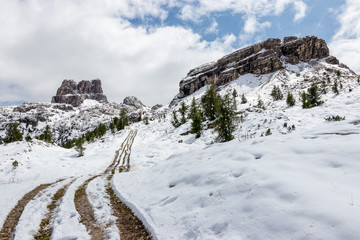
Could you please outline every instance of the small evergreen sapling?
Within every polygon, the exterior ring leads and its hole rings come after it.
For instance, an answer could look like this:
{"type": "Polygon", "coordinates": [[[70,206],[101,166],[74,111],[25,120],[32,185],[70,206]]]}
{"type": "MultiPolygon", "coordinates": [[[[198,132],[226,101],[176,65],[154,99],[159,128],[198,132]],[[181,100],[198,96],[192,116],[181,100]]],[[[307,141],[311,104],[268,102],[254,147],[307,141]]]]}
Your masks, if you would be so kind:
{"type": "Polygon", "coordinates": [[[274,86],[272,92],[271,91],[271,96],[272,96],[274,101],[281,100],[283,99],[283,95],[279,87],[278,86],[274,86]]]}
{"type": "Polygon", "coordinates": [[[6,133],[6,137],[5,135],[4,141],[5,143],[9,143],[17,141],[22,141],[23,139],[23,134],[18,128],[18,124],[16,123],[11,123],[8,127],[6,133]]]}
{"type": "Polygon", "coordinates": [[[289,92],[287,95],[286,102],[288,106],[294,106],[296,101],[292,93],[289,92]]]}
{"type": "Polygon", "coordinates": [[[199,138],[201,136],[201,132],[203,128],[201,113],[199,109],[195,106],[195,113],[193,114],[191,120],[192,118],[191,129],[191,133],[196,134],[195,137],[195,138],[199,138]]]}
{"type": "Polygon", "coordinates": [[[318,88],[316,84],[314,84],[308,89],[308,93],[303,92],[301,96],[302,98],[302,107],[305,108],[311,108],[323,104],[323,101],[320,100],[320,96],[318,88]]]}
{"type": "Polygon", "coordinates": [[[218,134],[217,140],[221,142],[226,142],[231,140],[235,138],[232,134],[235,129],[235,118],[236,120],[235,113],[233,103],[228,93],[223,98],[219,98],[219,107],[217,112],[216,125],[215,130],[218,134]]]}
{"type": "Polygon", "coordinates": [[[85,141],[86,140],[82,137],[78,137],[80,138],[76,139],[75,144],[75,149],[78,153],[78,157],[80,157],[84,156],[85,147],[83,147],[83,145],[85,141]]]}
{"type": "Polygon", "coordinates": [[[188,118],[188,119],[192,119],[198,109],[197,108],[196,101],[194,97],[193,98],[189,109],[188,118]]]}
{"type": "Polygon", "coordinates": [[[177,116],[177,112],[175,109],[172,113],[172,117],[171,121],[172,125],[176,128],[180,126],[181,124],[178,119],[177,116]]]}
{"type": "Polygon", "coordinates": [[[247,102],[247,100],[244,94],[242,94],[241,99],[241,104],[246,104],[247,102]]]}
{"type": "Polygon", "coordinates": [[[333,93],[337,94],[338,96],[339,92],[338,87],[338,83],[336,79],[332,88],[333,93]]]}
{"type": "Polygon", "coordinates": [[[185,103],[184,101],[180,103],[182,104],[181,105],[179,109],[179,112],[181,116],[181,124],[182,124],[186,123],[187,119],[186,120],[186,115],[188,108],[185,103]]]}
{"type": "Polygon", "coordinates": [[[206,116],[208,120],[212,121],[216,119],[216,114],[219,102],[219,96],[216,92],[215,87],[214,85],[211,85],[204,94],[201,99],[202,107],[204,111],[204,115],[206,116]]]}

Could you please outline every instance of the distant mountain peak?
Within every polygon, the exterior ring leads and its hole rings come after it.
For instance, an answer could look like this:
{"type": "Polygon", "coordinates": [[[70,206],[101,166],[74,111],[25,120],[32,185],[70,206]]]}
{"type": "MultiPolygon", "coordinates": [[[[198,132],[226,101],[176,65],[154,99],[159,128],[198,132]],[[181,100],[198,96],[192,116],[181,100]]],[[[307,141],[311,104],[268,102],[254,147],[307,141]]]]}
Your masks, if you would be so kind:
{"type": "Polygon", "coordinates": [[[301,62],[310,62],[310,60],[316,60],[325,59],[326,63],[337,65],[344,68],[348,68],[344,65],[339,63],[336,57],[330,56],[328,47],[325,41],[314,36],[309,36],[302,38],[292,37],[281,39],[271,38],[264,41],[236,51],[219,59],[217,61],[202,65],[189,71],[186,77],[181,80],[179,84],[179,94],[175,97],[170,105],[174,104],[181,99],[192,94],[204,86],[212,84],[219,86],[226,84],[234,80],[238,79],[241,75],[250,74],[260,75],[272,73],[279,70],[284,69],[286,64],[290,64],[295,65],[301,62]]]}
{"type": "Polygon", "coordinates": [[[107,97],[103,93],[100,79],[95,79],[90,81],[88,80],[83,80],[77,83],[73,80],[69,80],[65,79],[60,86],[57,91],[56,96],[52,97],[52,103],[63,103],[70,104],[76,107],[81,105],[85,99],[98,100],[96,101],[107,103],[107,97]]]}

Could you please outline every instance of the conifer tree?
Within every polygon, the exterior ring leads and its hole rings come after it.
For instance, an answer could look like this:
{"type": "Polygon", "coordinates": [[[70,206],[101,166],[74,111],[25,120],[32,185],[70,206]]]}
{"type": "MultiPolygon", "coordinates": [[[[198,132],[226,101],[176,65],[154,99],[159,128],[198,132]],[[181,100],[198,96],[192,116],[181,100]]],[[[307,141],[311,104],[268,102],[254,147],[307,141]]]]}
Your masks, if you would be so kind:
{"type": "Polygon", "coordinates": [[[52,143],[52,134],[50,128],[50,126],[48,125],[46,125],[44,132],[40,135],[39,140],[46,141],[44,142],[52,143]]]}
{"type": "Polygon", "coordinates": [[[310,108],[321,105],[324,102],[320,100],[320,95],[318,87],[316,84],[312,84],[312,86],[308,89],[308,93],[303,92],[301,96],[302,96],[303,109],[304,108],[310,108]]]}
{"type": "Polygon", "coordinates": [[[195,137],[195,138],[199,138],[201,136],[201,132],[203,128],[201,113],[199,108],[195,105],[194,110],[194,115],[193,113],[191,120],[192,118],[191,129],[191,133],[196,134],[195,137]]]}
{"type": "Polygon", "coordinates": [[[234,137],[232,134],[235,129],[235,113],[233,103],[228,93],[223,98],[219,98],[219,105],[217,113],[216,111],[217,116],[216,121],[216,125],[215,130],[218,134],[217,140],[221,142],[225,142],[234,139],[234,137]]]}
{"type": "Polygon", "coordinates": [[[179,112],[181,116],[181,124],[187,123],[186,122],[186,115],[188,108],[183,100],[181,103],[180,109],[179,107],[179,112]]]}
{"type": "Polygon", "coordinates": [[[128,118],[126,112],[127,111],[123,108],[122,107],[120,114],[119,122],[119,126],[120,130],[125,128],[125,126],[128,126],[128,118]]]}
{"type": "Polygon", "coordinates": [[[204,94],[201,99],[202,107],[204,110],[204,114],[208,119],[208,120],[212,121],[216,119],[216,114],[218,106],[219,99],[219,95],[216,93],[215,86],[213,85],[211,85],[204,94]]]}
{"type": "Polygon", "coordinates": [[[180,126],[181,125],[177,117],[177,111],[174,110],[172,113],[172,118],[171,122],[174,127],[176,128],[180,126]]]}
{"type": "Polygon", "coordinates": [[[263,100],[259,97],[261,96],[259,96],[257,105],[254,107],[260,108],[264,110],[265,110],[265,106],[263,100]]]}
{"type": "Polygon", "coordinates": [[[22,141],[23,139],[23,135],[18,128],[18,124],[17,123],[13,123],[9,125],[6,132],[6,137],[5,135],[4,141],[5,143],[9,143],[17,141],[22,141]]]}
{"type": "Polygon", "coordinates": [[[198,109],[197,108],[196,102],[194,96],[193,98],[189,109],[188,118],[188,119],[192,119],[196,112],[196,110],[197,110],[201,111],[198,109]]]}
{"type": "Polygon", "coordinates": [[[110,129],[112,134],[115,134],[115,126],[114,121],[112,121],[109,126],[110,129]]]}
{"type": "Polygon", "coordinates": [[[238,96],[238,94],[235,88],[232,93],[233,98],[239,97],[238,96]]]}
{"type": "Polygon", "coordinates": [[[241,104],[246,104],[247,102],[247,100],[244,94],[242,94],[241,99],[241,104]]]}
{"type": "Polygon", "coordinates": [[[78,137],[80,138],[76,139],[75,144],[75,149],[78,153],[78,157],[80,157],[84,156],[85,147],[83,147],[83,145],[85,141],[86,140],[82,137],[78,137]]]}
{"type": "Polygon", "coordinates": [[[287,105],[290,106],[294,106],[296,101],[292,93],[288,92],[286,100],[287,105]]]}
{"type": "Polygon", "coordinates": [[[274,86],[272,90],[271,95],[272,96],[274,101],[281,100],[283,99],[283,95],[279,87],[278,86],[274,86]]]}
{"type": "Polygon", "coordinates": [[[338,87],[338,83],[336,79],[332,88],[333,92],[338,95],[339,93],[338,87]]]}

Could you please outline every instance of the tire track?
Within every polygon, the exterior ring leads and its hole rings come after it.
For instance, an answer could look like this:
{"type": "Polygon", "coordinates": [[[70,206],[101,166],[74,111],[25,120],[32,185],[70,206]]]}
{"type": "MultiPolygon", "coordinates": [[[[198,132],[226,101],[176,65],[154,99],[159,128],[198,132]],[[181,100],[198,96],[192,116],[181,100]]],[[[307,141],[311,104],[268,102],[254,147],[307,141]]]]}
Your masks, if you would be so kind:
{"type": "Polygon", "coordinates": [[[87,197],[86,190],[87,185],[94,179],[98,177],[99,175],[91,177],[87,180],[76,190],[74,200],[75,206],[77,211],[80,215],[80,223],[84,224],[87,230],[91,236],[91,239],[96,240],[101,240],[105,239],[104,229],[97,223],[94,216],[94,212],[91,206],[87,197]]]}
{"type": "Polygon", "coordinates": [[[111,173],[108,178],[108,185],[106,190],[110,198],[110,202],[113,210],[113,214],[117,217],[116,224],[120,232],[120,238],[123,240],[147,240],[152,239],[151,235],[148,232],[142,223],[124,203],[117,197],[112,188],[110,182],[113,176],[111,173]]]}
{"type": "Polygon", "coordinates": [[[55,210],[59,204],[68,188],[75,180],[75,179],[61,188],[53,195],[51,203],[47,206],[48,212],[42,220],[40,224],[38,232],[34,235],[34,239],[43,240],[50,240],[53,229],[53,217],[55,210]]]}
{"type": "Polygon", "coordinates": [[[25,206],[41,191],[58,182],[64,180],[59,180],[59,181],[52,183],[46,184],[42,184],[38,186],[29,192],[24,195],[18,202],[16,206],[12,209],[5,220],[2,228],[0,232],[0,238],[1,240],[10,239],[13,237],[14,231],[23,211],[24,211],[25,206]]]}

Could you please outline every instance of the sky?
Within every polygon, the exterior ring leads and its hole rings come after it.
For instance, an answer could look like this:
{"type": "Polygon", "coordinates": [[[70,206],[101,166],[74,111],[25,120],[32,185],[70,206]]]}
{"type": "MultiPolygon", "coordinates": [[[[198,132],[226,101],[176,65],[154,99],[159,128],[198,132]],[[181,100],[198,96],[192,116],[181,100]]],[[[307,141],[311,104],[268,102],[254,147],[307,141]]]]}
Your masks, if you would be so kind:
{"type": "Polygon", "coordinates": [[[101,78],[104,92],[110,102],[120,103],[127,96],[137,96],[145,105],[166,104],[178,93],[179,83],[191,69],[205,63],[213,61],[240,48],[271,38],[282,38],[286,36],[299,36],[314,35],[325,40],[328,44],[331,53],[357,73],[360,73],[360,1],[356,0],[192,0],[11,0],[0,0],[0,105],[20,104],[24,102],[51,101],[63,79],[71,79],[77,81],[101,78]]]}

